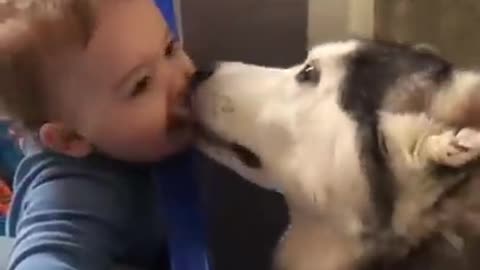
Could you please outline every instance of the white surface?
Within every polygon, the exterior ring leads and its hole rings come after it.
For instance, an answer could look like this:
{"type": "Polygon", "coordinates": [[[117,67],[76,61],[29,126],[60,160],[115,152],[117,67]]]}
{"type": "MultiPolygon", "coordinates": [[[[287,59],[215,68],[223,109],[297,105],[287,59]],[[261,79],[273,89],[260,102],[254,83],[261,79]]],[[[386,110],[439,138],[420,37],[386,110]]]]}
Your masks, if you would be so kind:
{"type": "MultiPolygon", "coordinates": [[[[13,239],[0,236],[0,270],[6,270],[7,268],[8,258],[11,250],[13,246],[13,239]]],[[[115,270],[141,270],[141,269],[129,267],[130,266],[118,266],[113,269],[115,270]]]]}
{"type": "Polygon", "coordinates": [[[0,270],[5,270],[7,269],[8,257],[11,249],[13,245],[13,239],[4,237],[0,237],[0,270]]]}

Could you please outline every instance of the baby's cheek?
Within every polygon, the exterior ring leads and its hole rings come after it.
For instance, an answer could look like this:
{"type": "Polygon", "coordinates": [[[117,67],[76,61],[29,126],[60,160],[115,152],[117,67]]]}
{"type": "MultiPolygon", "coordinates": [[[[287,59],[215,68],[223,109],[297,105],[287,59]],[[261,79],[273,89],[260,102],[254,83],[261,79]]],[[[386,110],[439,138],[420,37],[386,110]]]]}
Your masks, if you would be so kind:
{"type": "Polygon", "coordinates": [[[158,138],[142,136],[138,134],[128,134],[132,136],[127,136],[125,134],[104,142],[98,147],[101,151],[114,158],[123,160],[128,161],[137,161],[141,162],[148,161],[154,161],[163,151],[164,146],[158,138]]]}

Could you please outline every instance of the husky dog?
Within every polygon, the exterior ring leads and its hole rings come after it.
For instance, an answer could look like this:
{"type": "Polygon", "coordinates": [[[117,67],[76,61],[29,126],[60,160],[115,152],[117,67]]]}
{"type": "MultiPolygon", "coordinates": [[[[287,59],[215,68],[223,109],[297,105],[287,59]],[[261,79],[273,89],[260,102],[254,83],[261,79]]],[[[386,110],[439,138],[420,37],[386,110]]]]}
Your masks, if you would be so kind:
{"type": "Polygon", "coordinates": [[[200,84],[193,97],[193,106],[201,130],[198,145],[205,154],[256,184],[283,193],[288,205],[291,225],[278,244],[274,268],[283,270],[434,269],[480,269],[480,162],[480,72],[458,69],[435,53],[413,46],[366,40],[351,40],[324,44],[313,48],[303,64],[284,69],[264,67],[239,63],[219,63],[212,75],[200,84]]]}

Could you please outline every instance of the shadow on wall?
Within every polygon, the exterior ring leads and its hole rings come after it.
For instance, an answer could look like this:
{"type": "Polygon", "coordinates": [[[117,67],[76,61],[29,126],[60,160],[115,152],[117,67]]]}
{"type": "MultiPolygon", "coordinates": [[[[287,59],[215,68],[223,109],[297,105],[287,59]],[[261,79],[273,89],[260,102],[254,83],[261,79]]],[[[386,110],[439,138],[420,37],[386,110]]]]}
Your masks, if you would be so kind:
{"type": "Polygon", "coordinates": [[[480,1],[476,0],[424,0],[420,1],[406,0],[396,0],[392,1],[382,0],[377,0],[375,6],[375,27],[376,37],[383,39],[412,43],[430,43],[439,49],[449,60],[466,67],[480,65],[480,35],[478,35],[478,28],[480,24],[480,1]]]}
{"type": "MultiPolygon", "coordinates": [[[[197,64],[204,64],[216,60],[227,60],[242,61],[265,65],[286,66],[298,63],[304,59],[306,48],[307,0],[182,0],[181,5],[184,40],[186,49],[197,64]]],[[[201,166],[200,171],[210,224],[209,223],[214,270],[261,270],[270,269],[271,256],[275,245],[287,222],[287,214],[283,200],[279,195],[265,191],[242,180],[233,173],[205,159],[201,166]]]]}

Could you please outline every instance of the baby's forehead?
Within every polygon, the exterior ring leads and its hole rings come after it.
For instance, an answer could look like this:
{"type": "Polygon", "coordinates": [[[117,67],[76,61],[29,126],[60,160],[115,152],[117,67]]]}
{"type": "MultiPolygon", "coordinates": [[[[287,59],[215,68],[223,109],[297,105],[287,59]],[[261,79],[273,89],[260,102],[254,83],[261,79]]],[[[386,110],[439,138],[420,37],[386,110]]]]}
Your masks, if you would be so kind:
{"type": "Polygon", "coordinates": [[[15,47],[16,43],[20,42],[19,37],[20,36],[28,31],[29,27],[25,21],[13,19],[7,19],[0,23],[0,49],[2,52],[10,48],[15,47]]]}
{"type": "Polygon", "coordinates": [[[159,56],[163,56],[163,52],[171,37],[170,32],[167,25],[161,16],[153,1],[123,1],[107,0],[113,4],[100,8],[94,30],[86,47],[81,47],[76,44],[66,49],[60,59],[60,69],[54,73],[70,72],[71,81],[80,80],[84,83],[100,85],[104,88],[113,88],[114,84],[137,67],[150,62],[157,61],[159,56]],[[69,66],[65,69],[61,64],[69,66]]]}
{"type": "Polygon", "coordinates": [[[100,1],[96,0],[4,0],[0,0],[0,27],[2,32],[8,31],[8,29],[12,27],[13,23],[23,25],[39,39],[46,35],[47,32],[63,31],[63,33],[57,33],[57,36],[65,35],[70,32],[75,32],[87,38],[94,30],[98,10],[100,1]]]}

